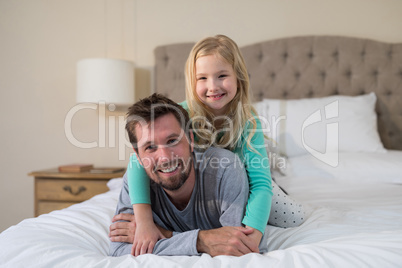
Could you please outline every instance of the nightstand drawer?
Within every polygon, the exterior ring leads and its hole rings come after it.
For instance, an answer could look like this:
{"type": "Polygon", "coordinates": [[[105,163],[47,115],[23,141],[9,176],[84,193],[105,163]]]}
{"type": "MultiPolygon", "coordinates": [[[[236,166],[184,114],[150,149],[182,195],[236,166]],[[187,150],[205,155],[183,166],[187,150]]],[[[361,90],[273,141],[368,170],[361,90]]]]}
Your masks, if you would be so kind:
{"type": "Polygon", "coordinates": [[[34,205],[35,209],[35,216],[55,210],[63,209],[73,204],[84,201],[94,196],[108,191],[107,183],[111,178],[122,178],[125,172],[124,167],[121,172],[105,173],[77,172],[59,172],[57,168],[52,169],[31,172],[29,175],[35,177],[35,201],[34,205]]]}
{"type": "Polygon", "coordinates": [[[78,202],[86,200],[98,194],[108,191],[107,180],[96,181],[94,180],[55,180],[43,179],[39,178],[35,180],[36,186],[36,196],[38,200],[61,201],[74,201],[78,202]]]}
{"type": "Polygon", "coordinates": [[[38,209],[37,213],[40,214],[38,215],[48,213],[55,210],[60,210],[68,207],[74,204],[80,203],[78,202],[63,202],[45,201],[38,201],[38,209]]]}

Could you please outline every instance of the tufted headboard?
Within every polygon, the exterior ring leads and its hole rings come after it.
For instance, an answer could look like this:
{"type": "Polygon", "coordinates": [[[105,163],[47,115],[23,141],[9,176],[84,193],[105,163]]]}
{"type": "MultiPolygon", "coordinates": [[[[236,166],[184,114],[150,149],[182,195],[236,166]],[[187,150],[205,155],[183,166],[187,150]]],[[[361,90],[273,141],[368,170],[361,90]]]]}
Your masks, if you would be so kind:
{"type": "MultiPolygon", "coordinates": [[[[378,117],[378,129],[385,148],[402,150],[402,44],[393,44],[358,38],[330,36],[301,36],[267,41],[241,47],[249,73],[253,100],[258,101],[264,98],[289,99],[320,97],[339,94],[353,96],[373,92],[377,95],[377,102],[376,109],[378,117]]],[[[156,91],[169,97],[176,101],[183,101],[185,96],[184,66],[188,55],[194,43],[181,43],[156,47],[155,52],[155,85],[156,91]]]]}

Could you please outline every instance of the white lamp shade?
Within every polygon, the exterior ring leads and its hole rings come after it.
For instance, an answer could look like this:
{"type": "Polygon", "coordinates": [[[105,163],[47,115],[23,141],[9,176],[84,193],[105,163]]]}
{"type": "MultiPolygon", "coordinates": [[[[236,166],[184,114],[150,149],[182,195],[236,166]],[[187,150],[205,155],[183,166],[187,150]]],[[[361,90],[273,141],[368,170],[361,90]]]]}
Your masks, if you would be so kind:
{"type": "Polygon", "coordinates": [[[90,102],[94,103],[104,101],[102,102],[117,104],[130,104],[134,103],[134,66],[133,62],[122,60],[98,58],[80,60],[77,64],[77,102],[90,102]]]}

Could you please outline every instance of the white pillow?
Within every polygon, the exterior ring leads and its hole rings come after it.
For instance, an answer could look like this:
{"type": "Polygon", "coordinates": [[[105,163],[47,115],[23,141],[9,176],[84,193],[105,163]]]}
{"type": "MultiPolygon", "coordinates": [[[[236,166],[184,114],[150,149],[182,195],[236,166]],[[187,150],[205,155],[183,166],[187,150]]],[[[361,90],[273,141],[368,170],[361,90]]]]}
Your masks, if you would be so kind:
{"type": "Polygon", "coordinates": [[[384,183],[393,183],[402,184],[402,151],[391,150],[387,150],[386,153],[371,153],[351,152],[339,153],[339,163],[336,167],[332,167],[320,161],[311,155],[306,155],[289,158],[289,163],[286,175],[294,177],[311,177],[327,179],[340,179],[350,181],[379,182],[384,183]]]}
{"type": "Polygon", "coordinates": [[[254,104],[264,129],[264,133],[274,142],[270,146],[276,147],[278,153],[291,157],[300,155],[311,154],[328,163],[332,161],[334,167],[337,163],[332,153],[347,152],[385,152],[377,130],[377,116],[375,112],[376,95],[373,93],[354,97],[348,96],[333,96],[321,98],[317,98],[293,100],[286,100],[266,99],[260,102],[254,104]],[[326,156],[334,159],[325,159],[326,156]]]}
{"type": "Polygon", "coordinates": [[[114,190],[118,190],[120,191],[123,185],[123,179],[121,178],[115,178],[113,179],[112,179],[107,182],[107,187],[108,185],[109,190],[113,191],[114,190]]]}

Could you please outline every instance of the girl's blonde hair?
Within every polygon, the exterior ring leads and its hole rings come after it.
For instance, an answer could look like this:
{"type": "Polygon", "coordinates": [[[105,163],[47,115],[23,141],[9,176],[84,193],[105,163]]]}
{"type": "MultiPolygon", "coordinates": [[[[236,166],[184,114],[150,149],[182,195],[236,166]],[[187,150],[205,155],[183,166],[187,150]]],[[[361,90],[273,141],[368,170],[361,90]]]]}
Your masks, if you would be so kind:
{"type": "Polygon", "coordinates": [[[237,147],[242,136],[247,138],[247,146],[253,150],[255,149],[251,146],[251,140],[254,134],[257,125],[255,120],[256,112],[252,106],[249,85],[249,78],[243,57],[236,43],[231,39],[224,35],[218,35],[203,39],[196,43],[189,55],[186,64],[185,79],[186,77],[186,95],[190,116],[197,139],[196,143],[201,147],[205,148],[213,145],[231,150],[232,151],[237,147]],[[218,131],[216,128],[217,122],[212,110],[200,100],[196,92],[196,62],[199,57],[214,55],[219,57],[232,66],[237,78],[237,92],[234,98],[228,105],[228,109],[226,114],[226,118],[221,118],[218,131]],[[219,130],[226,130],[223,135],[218,140],[216,135],[219,130]],[[249,131],[248,136],[244,131],[249,131]]]}

